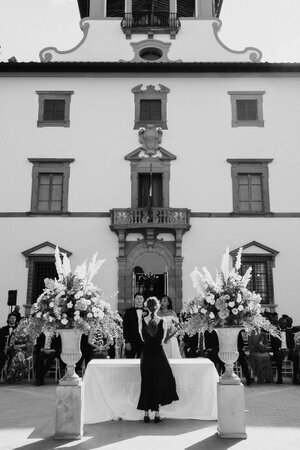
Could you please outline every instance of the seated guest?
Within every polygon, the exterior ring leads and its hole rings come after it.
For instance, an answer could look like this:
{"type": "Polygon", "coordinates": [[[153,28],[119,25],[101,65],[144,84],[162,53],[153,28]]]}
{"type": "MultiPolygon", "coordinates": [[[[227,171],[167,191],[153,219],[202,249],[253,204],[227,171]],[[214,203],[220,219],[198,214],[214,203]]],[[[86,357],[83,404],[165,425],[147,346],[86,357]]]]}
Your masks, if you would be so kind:
{"type": "Polygon", "coordinates": [[[12,312],[12,315],[13,313],[16,317],[17,324],[18,323],[19,323],[22,317],[21,316],[20,310],[20,306],[18,305],[17,304],[12,312]]]}
{"type": "Polygon", "coordinates": [[[291,317],[282,315],[284,316],[281,317],[285,317],[287,326],[286,329],[286,340],[288,351],[288,359],[293,362],[293,384],[300,384],[299,361],[299,351],[296,350],[295,345],[295,336],[298,330],[296,327],[293,327],[293,320],[291,317]]]}
{"type": "Polygon", "coordinates": [[[11,335],[11,338],[7,350],[7,358],[4,367],[4,377],[5,381],[11,383],[16,382],[20,382],[28,373],[29,359],[32,355],[32,351],[33,343],[31,337],[28,333],[26,326],[22,327],[22,320],[20,326],[14,329],[11,335]]]}
{"type": "Polygon", "coordinates": [[[16,317],[14,314],[10,313],[7,318],[7,325],[0,329],[0,372],[1,372],[5,364],[8,354],[9,345],[13,335],[13,332],[17,326],[17,322],[16,317]]]}
{"type": "Polygon", "coordinates": [[[268,336],[265,332],[257,333],[253,332],[248,338],[249,352],[250,350],[249,358],[249,362],[252,369],[254,373],[257,378],[257,383],[270,383],[274,381],[272,367],[271,359],[270,355],[268,351],[268,336]]]}
{"type": "Polygon", "coordinates": [[[217,371],[223,373],[225,369],[224,363],[220,359],[218,355],[219,349],[219,343],[217,334],[215,330],[211,332],[207,331],[203,332],[199,332],[192,336],[191,337],[187,336],[184,337],[184,349],[186,358],[190,358],[203,357],[209,358],[214,364],[217,371]]]}
{"type": "Polygon", "coordinates": [[[288,356],[287,337],[286,333],[287,323],[285,318],[281,317],[278,321],[278,328],[280,332],[281,339],[273,336],[271,336],[271,347],[273,354],[273,359],[276,363],[277,371],[277,384],[283,384],[282,375],[282,363],[284,358],[288,356]]]}
{"type": "Polygon", "coordinates": [[[239,354],[238,361],[241,366],[243,375],[246,379],[246,384],[249,385],[251,384],[253,380],[251,377],[246,354],[244,350],[244,341],[242,332],[241,330],[238,336],[238,341],[237,345],[239,354]]]}
{"type": "Polygon", "coordinates": [[[41,333],[37,340],[36,344],[35,367],[35,374],[36,378],[35,385],[38,386],[44,385],[44,378],[48,371],[51,367],[55,360],[55,358],[59,358],[61,350],[61,340],[60,336],[53,335],[41,333]]]}
{"type": "Polygon", "coordinates": [[[113,339],[109,338],[97,338],[97,336],[92,336],[90,335],[88,339],[88,343],[91,349],[90,355],[90,359],[98,359],[111,358],[115,358],[115,348],[113,339]]]}

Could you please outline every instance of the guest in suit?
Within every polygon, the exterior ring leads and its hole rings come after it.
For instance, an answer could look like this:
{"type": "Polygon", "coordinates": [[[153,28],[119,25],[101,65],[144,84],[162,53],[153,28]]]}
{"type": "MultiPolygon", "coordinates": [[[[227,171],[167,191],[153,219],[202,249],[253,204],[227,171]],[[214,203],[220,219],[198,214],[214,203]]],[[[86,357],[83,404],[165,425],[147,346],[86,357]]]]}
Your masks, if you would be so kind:
{"type": "Polygon", "coordinates": [[[0,329],[0,372],[1,372],[5,364],[8,352],[10,341],[13,335],[13,332],[17,326],[17,320],[16,316],[12,313],[11,312],[8,316],[7,321],[7,325],[0,329]]]}
{"type": "MultiPolygon", "coordinates": [[[[35,367],[35,374],[36,378],[35,385],[38,386],[44,385],[44,378],[50,368],[54,362],[55,358],[59,358],[61,351],[61,340],[60,336],[52,336],[48,334],[41,333],[37,340],[36,344],[35,367]]],[[[63,367],[63,365],[60,366],[63,367]]]]}
{"type": "Polygon", "coordinates": [[[142,342],[141,337],[139,331],[139,322],[142,318],[144,310],[143,306],[144,302],[144,298],[141,292],[137,292],[134,297],[134,306],[126,310],[124,315],[123,322],[123,332],[125,343],[125,358],[140,358],[142,346],[142,342]]]}
{"type": "Polygon", "coordinates": [[[185,354],[187,358],[205,357],[210,359],[214,364],[218,372],[224,373],[225,368],[224,364],[220,359],[218,355],[219,349],[219,343],[217,334],[215,330],[211,332],[207,331],[203,332],[205,333],[199,332],[192,336],[191,337],[187,336],[184,337],[184,342],[185,354]]]}
{"type": "Polygon", "coordinates": [[[299,352],[295,350],[295,335],[298,331],[297,327],[293,327],[293,320],[291,317],[282,315],[284,316],[281,317],[285,317],[287,326],[286,329],[286,340],[288,351],[288,359],[293,362],[293,384],[300,384],[299,363],[299,352]]]}
{"type": "Polygon", "coordinates": [[[288,356],[287,337],[286,331],[287,323],[285,317],[281,317],[278,321],[278,328],[280,332],[281,339],[277,338],[278,337],[271,336],[271,347],[273,354],[273,359],[276,363],[277,369],[277,384],[283,384],[282,373],[282,363],[284,358],[288,356]]]}
{"type": "Polygon", "coordinates": [[[242,332],[241,330],[238,336],[238,341],[237,345],[239,354],[238,361],[241,366],[243,375],[246,379],[246,383],[248,386],[254,381],[251,377],[246,354],[244,350],[244,341],[242,332]]]}

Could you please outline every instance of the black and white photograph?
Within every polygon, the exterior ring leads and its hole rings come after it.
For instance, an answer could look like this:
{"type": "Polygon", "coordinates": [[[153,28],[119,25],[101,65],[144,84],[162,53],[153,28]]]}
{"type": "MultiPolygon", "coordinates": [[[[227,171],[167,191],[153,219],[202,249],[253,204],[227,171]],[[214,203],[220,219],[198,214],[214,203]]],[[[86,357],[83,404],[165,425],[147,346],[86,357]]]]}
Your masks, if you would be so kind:
{"type": "Polygon", "coordinates": [[[0,0],[0,149],[1,153],[0,210],[0,450],[102,449],[113,450],[255,450],[298,450],[300,439],[300,318],[299,287],[300,263],[300,0],[0,0]]]}

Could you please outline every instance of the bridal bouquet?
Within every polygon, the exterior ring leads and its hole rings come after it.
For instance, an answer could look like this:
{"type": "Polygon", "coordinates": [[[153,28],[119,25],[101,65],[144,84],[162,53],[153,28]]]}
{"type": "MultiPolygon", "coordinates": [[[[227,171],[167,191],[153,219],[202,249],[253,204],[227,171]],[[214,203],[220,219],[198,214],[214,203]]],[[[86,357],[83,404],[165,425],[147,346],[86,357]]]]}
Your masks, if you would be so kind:
{"type": "Polygon", "coordinates": [[[122,320],[117,312],[112,311],[110,305],[103,296],[103,292],[92,283],[92,279],[104,262],[104,260],[97,260],[97,253],[93,255],[91,262],[87,265],[86,261],[75,269],[74,274],[71,270],[70,261],[64,253],[62,261],[59,250],[56,246],[55,255],[55,261],[58,278],[52,279],[45,279],[45,288],[37,300],[32,306],[31,315],[31,328],[35,328],[40,331],[54,332],[59,329],[65,329],[76,328],[87,335],[94,328],[100,329],[103,335],[112,339],[116,339],[120,337],[122,332],[122,320]]]}
{"type": "Polygon", "coordinates": [[[191,336],[200,330],[211,330],[216,327],[243,327],[249,333],[254,330],[259,331],[263,329],[276,336],[278,335],[278,331],[261,313],[261,299],[260,295],[248,290],[247,286],[250,280],[252,268],[250,266],[244,275],[240,275],[242,247],[238,250],[235,266],[230,270],[229,265],[229,251],[228,248],[223,256],[220,270],[217,270],[216,279],[214,280],[208,270],[204,266],[202,274],[196,268],[190,275],[197,294],[195,298],[185,305],[182,311],[182,315],[185,320],[184,325],[185,332],[191,336]]]}

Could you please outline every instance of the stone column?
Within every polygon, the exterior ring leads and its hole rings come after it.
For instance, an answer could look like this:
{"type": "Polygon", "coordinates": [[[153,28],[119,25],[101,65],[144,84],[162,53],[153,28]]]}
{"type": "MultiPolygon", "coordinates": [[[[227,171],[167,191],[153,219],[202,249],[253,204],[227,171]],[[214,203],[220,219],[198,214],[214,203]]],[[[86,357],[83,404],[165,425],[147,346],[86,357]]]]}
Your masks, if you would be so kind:
{"type": "Polygon", "coordinates": [[[89,18],[95,20],[101,20],[106,19],[106,15],[105,6],[106,2],[102,0],[90,0],[90,5],[89,18]]]}
{"type": "Polygon", "coordinates": [[[213,17],[213,5],[212,0],[196,0],[196,8],[195,15],[197,19],[212,19],[213,17]]]}
{"type": "Polygon", "coordinates": [[[169,6],[169,8],[170,14],[175,13],[176,15],[177,11],[177,0],[168,0],[170,1],[169,6]]]}
{"type": "Polygon", "coordinates": [[[244,393],[244,386],[241,382],[239,385],[226,385],[217,383],[217,398],[218,420],[218,433],[220,438],[230,438],[245,439],[247,438],[246,429],[245,406],[244,393]]]}
{"type": "Polygon", "coordinates": [[[77,386],[59,385],[56,389],[56,411],[55,432],[54,439],[81,439],[83,436],[83,383],[81,379],[77,386]]]}
{"type": "Polygon", "coordinates": [[[132,0],[124,0],[125,2],[125,14],[129,13],[130,15],[132,12],[132,0]]]}

